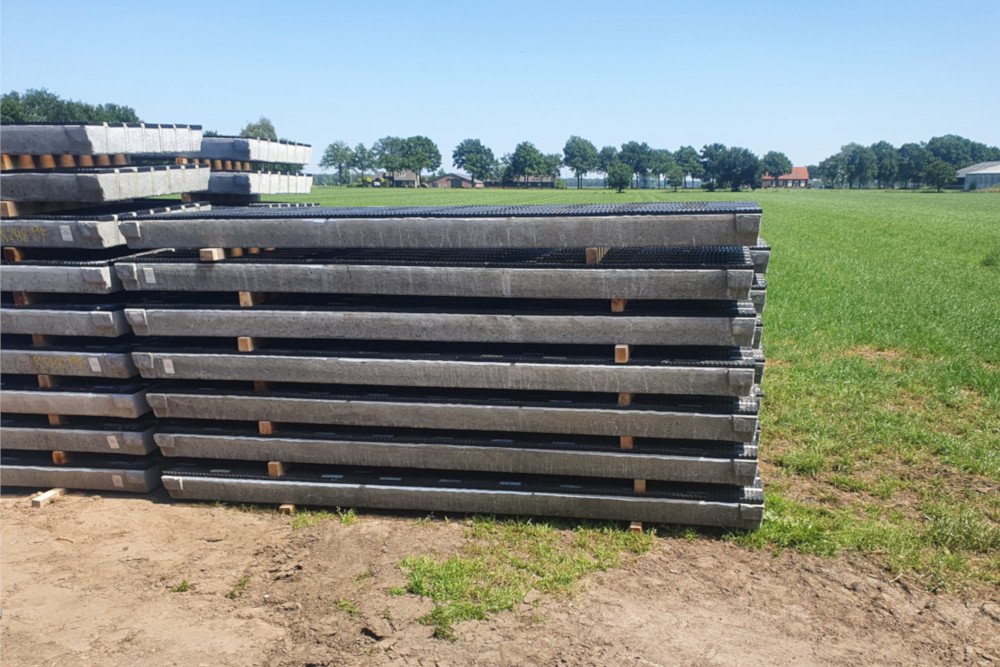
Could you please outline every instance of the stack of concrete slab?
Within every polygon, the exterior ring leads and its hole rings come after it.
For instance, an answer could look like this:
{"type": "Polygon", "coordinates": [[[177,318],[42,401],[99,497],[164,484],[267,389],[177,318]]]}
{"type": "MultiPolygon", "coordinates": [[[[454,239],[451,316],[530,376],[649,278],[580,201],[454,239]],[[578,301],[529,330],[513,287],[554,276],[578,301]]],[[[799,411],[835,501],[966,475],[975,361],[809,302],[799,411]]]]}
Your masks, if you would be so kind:
{"type": "Polygon", "coordinates": [[[229,203],[248,203],[259,200],[260,195],[283,194],[307,194],[311,191],[312,177],[307,175],[269,171],[276,165],[306,165],[311,157],[311,146],[292,142],[240,137],[216,137],[204,137],[199,150],[185,154],[179,161],[211,167],[212,171],[207,188],[199,196],[207,196],[214,201],[229,203]]]}
{"type": "Polygon", "coordinates": [[[763,307],[761,211],[753,201],[566,206],[261,209],[250,207],[132,219],[119,227],[133,251],[167,250],[121,260],[115,267],[125,289],[145,292],[146,303],[124,313],[140,340],[132,358],[142,377],[159,382],[146,396],[160,422],[154,438],[169,462],[163,482],[174,498],[550,516],[749,527],[761,521],[763,502],[757,471],[759,384],[763,370],[758,309],[763,307]]]}

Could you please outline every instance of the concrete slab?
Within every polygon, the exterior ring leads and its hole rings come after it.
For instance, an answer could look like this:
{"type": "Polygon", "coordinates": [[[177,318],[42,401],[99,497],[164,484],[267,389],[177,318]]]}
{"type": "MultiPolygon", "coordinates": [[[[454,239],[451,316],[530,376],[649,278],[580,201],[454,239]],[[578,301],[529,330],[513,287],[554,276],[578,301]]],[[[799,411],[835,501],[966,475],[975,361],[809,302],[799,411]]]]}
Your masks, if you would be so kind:
{"type": "Polygon", "coordinates": [[[157,388],[150,391],[146,397],[156,416],[163,418],[210,419],[440,429],[454,428],[537,433],[558,433],[751,442],[758,424],[756,414],[705,413],[667,409],[623,409],[615,407],[547,407],[511,403],[469,404],[347,398],[289,397],[264,393],[252,395],[232,394],[185,393],[180,389],[157,388]]]}
{"type": "Polygon", "coordinates": [[[502,207],[454,207],[471,213],[467,218],[445,207],[425,209],[342,209],[327,207],[281,210],[247,208],[213,213],[200,218],[177,216],[155,220],[124,221],[120,227],[131,248],[269,247],[286,248],[532,248],[601,246],[620,247],[671,246],[756,246],[761,222],[761,213],[707,213],[635,214],[641,205],[633,205],[628,215],[532,215],[534,207],[519,207],[515,215],[490,215],[502,207]]]}
{"type": "Polygon", "coordinates": [[[203,137],[200,150],[183,154],[187,158],[232,160],[270,163],[307,164],[311,161],[311,146],[299,143],[253,138],[216,136],[218,137],[203,137]]]}
{"type": "Polygon", "coordinates": [[[749,297],[752,302],[757,313],[762,315],[766,300],[767,282],[763,274],[757,272],[754,276],[752,285],[750,291],[749,297]]]}
{"type": "Polygon", "coordinates": [[[95,123],[91,124],[43,124],[3,125],[0,129],[0,142],[4,153],[18,155],[66,155],[133,154],[170,155],[200,150],[203,133],[200,125],[173,125],[155,124],[95,123]]]}
{"type": "Polygon", "coordinates": [[[193,477],[171,472],[163,476],[163,484],[173,498],[189,500],[213,500],[277,504],[285,503],[395,510],[421,510],[456,514],[473,513],[552,516],[590,519],[734,527],[751,529],[759,526],[763,515],[763,504],[712,502],[651,498],[639,496],[563,495],[551,493],[461,489],[452,489],[282,481],[220,477],[193,477]]]}
{"type": "Polygon", "coordinates": [[[228,172],[212,171],[206,188],[198,189],[214,195],[257,195],[280,194],[310,194],[312,185],[312,177],[308,175],[299,175],[270,172],[228,172]]]}
{"type": "Polygon", "coordinates": [[[0,425],[0,436],[6,449],[86,452],[125,455],[144,455],[156,450],[154,435],[157,426],[152,420],[140,422],[90,422],[54,427],[30,418],[8,417],[0,425]]]}
{"type": "Polygon", "coordinates": [[[771,246],[761,237],[756,244],[750,244],[749,251],[753,259],[756,273],[766,274],[769,262],[771,251],[771,246]]]}
{"type": "Polygon", "coordinates": [[[116,337],[131,333],[122,304],[108,306],[92,306],[75,309],[54,307],[50,308],[28,307],[0,308],[0,328],[4,333],[17,334],[38,334],[60,336],[79,336],[116,337]]]}
{"type": "Polygon", "coordinates": [[[532,268],[429,266],[394,266],[354,263],[279,263],[219,262],[215,263],[122,261],[115,264],[118,275],[128,290],[217,291],[235,290],[269,292],[462,296],[519,298],[640,299],[709,299],[742,300],[748,298],[753,275],[750,269],[642,268],[609,268],[605,270],[582,268],[532,268]]]}
{"type": "Polygon", "coordinates": [[[442,387],[465,387],[491,389],[653,393],[711,395],[749,395],[754,379],[754,367],[733,368],[731,364],[706,365],[644,366],[628,364],[582,365],[569,363],[517,362],[499,359],[495,362],[416,359],[274,355],[237,353],[227,354],[140,351],[133,354],[135,362],[144,378],[226,380],[289,382],[442,387]]]}
{"type": "Polygon", "coordinates": [[[0,358],[0,372],[7,374],[43,374],[65,376],[116,378],[126,379],[138,375],[138,371],[133,362],[131,354],[126,350],[108,351],[86,350],[60,350],[43,347],[18,348],[5,347],[0,358]]]}
{"type": "Polygon", "coordinates": [[[110,261],[84,262],[71,264],[61,263],[57,264],[24,262],[4,264],[0,276],[0,290],[49,293],[106,294],[123,290],[122,284],[110,261]]]}
{"type": "Polygon", "coordinates": [[[594,315],[541,315],[358,311],[273,309],[262,307],[240,309],[190,308],[148,308],[126,308],[126,316],[135,333],[141,336],[185,336],[197,331],[200,336],[317,339],[337,339],[588,344],[687,345],[749,347],[753,340],[755,318],[742,312],[731,317],[664,316],[594,315]]]}
{"type": "Polygon", "coordinates": [[[169,165],[152,167],[125,167],[102,169],[65,171],[8,172],[3,175],[3,198],[14,202],[66,202],[99,203],[207,190],[211,169],[198,165],[169,165]]]}
{"type": "Polygon", "coordinates": [[[66,465],[58,466],[44,461],[45,457],[35,452],[10,452],[5,449],[0,462],[0,484],[7,487],[58,488],[145,493],[160,486],[160,466],[145,457],[130,461],[121,457],[114,458],[91,455],[86,457],[84,465],[66,465]]]}
{"type": "Polygon", "coordinates": [[[79,388],[75,390],[53,390],[9,388],[6,382],[0,392],[4,414],[48,414],[90,416],[121,418],[135,418],[147,413],[151,409],[146,401],[146,388],[123,389],[117,392],[102,387],[90,392],[79,388]]]}
{"type": "Polygon", "coordinates": [[[160,432],[155,435],[155,441],[164,455],[170,457],[272,461],[293,463],[347,465],[557,475],[567,475],[740,485],[751,485],[757,475],[757,458],[675,456],[637,453],[629,450],[609,451],[583,451],[447,444],[423,441],[397,442],[258,436],[160,432]]]}

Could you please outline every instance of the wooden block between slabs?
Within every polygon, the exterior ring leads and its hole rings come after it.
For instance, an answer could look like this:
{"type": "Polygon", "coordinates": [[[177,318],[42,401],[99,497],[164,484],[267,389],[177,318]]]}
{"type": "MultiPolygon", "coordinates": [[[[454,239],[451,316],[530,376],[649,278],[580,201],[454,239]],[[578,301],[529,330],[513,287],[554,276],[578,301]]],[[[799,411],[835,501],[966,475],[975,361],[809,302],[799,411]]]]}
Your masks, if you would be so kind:
{"type": "Polygon", "coordinates": [[[231,257],[241,257],[245,254],[242,248],[232,248],[231,250],[230,248],[230,253],[231,257]]]}
{"type": "Polygon", "coordinates": [[[58,164],[60,168],[66,168],[71,169],[76,168],[76,161],[73,155],[60,155],[59,157],[58,164]]]}
{"type": "Polygon", "coordinates": [[[23,261],[24,257],[22,250],[20,248],[10,247],[4,247],[2,250],[4,260],[10,262],[14,262],[14,263],[23,261]]]}
{"type": "Polygon", "coordinates": [[[57,450],[52,452],[52,460],[55,465],[67,465],[72,463],[75,455],[71,452],[57,450]]]}
{"type": "MultiPolygon", "coordinates": [[[[188,164],[188,158],[181,157],[177,157],[176,159],[175,157],[175,164],[180,165],[184,165],[188,164]]],[[[194,161],[197,163],[197,160],[194,161]]]]}
{"type": "Polygon", "coordinates": [[[630,525],[630,531],[634,533],[641,533],[643,530],[643,523],[634,521],[630,525]]]}
{"type": "Polygon", "coordinates": [[[615,345],[615,363],[629,363],[631,351],[630,349],[630,345],[624,344],[615,345]]]}
{"type": "Polygon", "coordinates": [[[282,477],[289,471],[292,466],[292,464],[276,461],[268,461],[268,475],[271,477],[282,477]]]}
{"type": "Polygon", "coordinates": [[[586,264],[591,265],[600,263],[606,254],[610,249],[610,247],[586,247],[586,264]]]}
{"type": "Polygon", "coordinates": [[[15,291],[13,294],[13,300],[16,306],[26,306],[37,302],[38,300],[33,293],[15,291]]]}
{"type": "Polygon", "coordinates": [[[39,334],[31,334],[32,342],[33,347],[44,347],[52,345],[52,337],[50,336],[39,334]]]}
{"type": "Polygon", "coordinates": [[[54,156],[50,154],[44,154],[39,156],[37,165],[39,169],[56,169],[56,162],[54,156]]]}
{"type": "Polygon", "coordinates": [[[35,163],[32,155],[19,155],[17,159],[17,168],[30,170],[35,168],[35,163]]]}
{"type": "Polygon", "coordinates": [[[98,167],[111,167],[111,160],[110,155],[104,154],[93,156],[94,161],[94,165],[98,167]]]}
{"type": "Polygon", "coordinates": [[[637,494],[646,494],[646,480],[642,479],[635,479],[634,482],[634,492],[637,494]]]}
{"type": "Polygon", "coordinates": [[[129,158],[124,154],[114,154],[111,158],[112,166],[125,166],[129,165],[129,158]]]}
{"type": "Polygon", "coordinates": [[[252,337],[237,337],[237,343],[238,351],[243,352],[249,352],[258,349],[261,345],[261,339],[252,337]]]}
{"type": "Polygon", "coordinates": [[[10,154],[0,154],[0,170],[5,171],[10,170],[14,168],[14,161],[10,154]]]}
{"type": "Polygon", "coordinates": [[[37,380],[39,388],[46,389],[51,389],[59,384],[59,379],[54,376],[45,374],[37,375],[37,380]]]}
{"type": "Polygon", "coordinates": [[[627,299],[619,298],[613,298],[611,301],[611,308],[612,312],[624,312],[627,304],[627,299]]]}
{"type": "Polygon", "coordinates": [[[272,383],[267,381],[254,381],[254,390],[263,392],[266,391],[270,391],[272,383]]]}
{"type": "Polygon", "coordinates": [[[632,403],[635,393],[631,392],[619,392],[618,397],[618,406],[628,406],[632,403]]]}
{"type": "Polygon", "coordinates": [[[258,247],[252,247],[248,249],[248,254],[259,254],[262,250],[258,247]]]}
{"type": "Polygon", "coordinates": [[[631,436],[620,436],[620,445],[621,449],[633,449],[634,445],[634,438],[631,436]]]}
{"type": "Polygon", "coordinates": [[[82,168],[90,168],[95,166],[94,157],[88,154],[78,156],[77,161],[78,166],[82,168]]]}
{"type": "Polygon", "coordinates": [[[227,255],[226,250],[223,248],[212,247],[214,248],[203,248],[199,250],[199,257],[201,261],[211,262],[224,260],[227,255]]]}
{"type": "Polygon", "coordinates": [[[267,297],[267,293],[261,292],[239,291],[239,303],[241,307],[251,307],[264,302],[267,297]]]}
{"type": "Polygon", "coordinates": [[[54,414],[47,414],[48,420],[50,426],[57,426],[66,425],[67,419],[64,415],[54,414]]]}
{"type": "Polygon", "coordinates": [[[259,435],[274,435],[276,428],[275,424],[271,421],[259,421],[258,423],[259,435]]]}
{"type": "Polygon", "coordinates": [[[294,504],[281,504],[278,509],[279,513],[287,515],[294,515],[296,511],[296,508],[294,504]]]}
{"type": "Polygon", "coordinates": [[[35,496],[31,500],[31,506],[34,508],[39,508],[43,507],[66,493],[66,489],[62,488],[54,488],[35,496]]]}

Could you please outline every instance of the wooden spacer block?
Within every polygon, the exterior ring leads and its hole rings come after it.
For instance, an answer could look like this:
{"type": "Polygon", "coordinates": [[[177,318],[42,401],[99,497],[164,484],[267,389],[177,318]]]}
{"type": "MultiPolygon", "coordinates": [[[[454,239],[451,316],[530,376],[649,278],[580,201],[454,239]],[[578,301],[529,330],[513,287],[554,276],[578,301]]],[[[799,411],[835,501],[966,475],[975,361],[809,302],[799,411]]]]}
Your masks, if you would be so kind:
{"type": "Polygon", "coordinates": [[[52,452],[52,460],[55,465],[67,465],[73,462],[74,454],[71,452],[57,450],[52,452]]]}
{"type": "Polygon", "coordinates": [[[31,334],[32,342],[33,347],[44,347],[48,346],[52,344],[52,337],[50,336],[39,334],[31,334]]]}
{"type": "Polygon", "coordinates": [[[68,169],[76,168],[76,162],[73,155],[59,155],[58,166],[61,168],[70,168],[68,169]]]}
{"type": "Polygon", "coordinates": [[[225,160],[223,163],[223,170],[226,171],[233,171],[233,164],[231,160],[225,160]]]}
{"type": "Polygon", "coordinates": [[[615,363],[629,363],[631,351],[630,349],[630,345],[624,344],[615,345],[615,363]]]}
{"type": "Polygon", "coordinates": [[[77,165],[82,168],[90,168],[95,166],[95,164],[93,156],[88,154],[89,155],[81,155],[77,157],[77,165]]]}
{"type": "Polygon", "coordinates": [[[618,406],[628,406],[632,403],[635,393],[631,392],[619,392],[618,397],[618,406]]]}
{"type": "Polygon", "coordinates": [[[109,155],[105,154],[100,155],[95,155],[93,159],[94,159],[94,165],[98,167],[111,167],[111,159],[109,155]]]}
{"type": "Polygon", "coordinates": [[[259,421],[258,423],[259,435],[274,435],[276,428],[275,424],[271,421],[259,421]]]}
{"type": "Polygon", "coordinates": [[[114,154],[111,159],[113,166],[127,166],[129,163],[128,157],[124,154],[114,154]]]}
{"type": "Polygon", "coordinates": [[[237,347],[239,352],[248,352],[253,351],[260,346],[260,339],[252,337],[237,337],[237,347]]]}
{"type": "MultiPolygon", "coordinates": [[[[175,164],[180,165],[184,165],[188,164],[188,158],[181,157],[177,157],[176,159],[175,157],[175,164]]],[[[194,161],[197,162],[197,160],[194,161]]]]}
{"type": "Polygon", "coordinates": [[[39,156],[38,155],[37,166],[40,169],[56,169],[56,162],[54,156],[50,154],[44,154],[39,156]]]}
{"type": "Polygon", "coordinates": [[[22,250],[20,248],[10,247],[3,247],[2,252],[4,261],[13,262],[21,262],[24,258],[22,250]]]}
{"type": "Polygon", "coordinates": [[[611,308],[612,312],[616,312],[620,313],[625,311],[627,299],[619,298],[613,298],[611,301],[611,308]]]}
{"type": "Polygon", "coordinates": [[[250,161],[243,161],[242,164],[242,170],[245,171],[251,171],[252,167],[250,161]]]}
{"type": "Polygon", "coordinates": [[[211,169],[217,171],[223,171],[223,164],[222,160],[217,159],[212,161],[211,165],[211,169]]]}
{"type": "Polygon", "coordinates": [[[250,307],[262,303],[266,300],[267,294],[263,292],[259,292],[239,291],[239,303],[241,307],[250,307]]]}
{"type": "Polygon", "coordinates": [[[267,381],[254,381],[254,390],[263,392],[264,391],[270,391],[271,389],[272,383],[267,381]]]}
{"type": "Polygon", "coordinates": [[[283,504],[279,506],[278,510],[280,514],[290,515],[294,515],[296,511],[296,508],[294,504],[283,504]]]}
{"type": "Polygon", "coordinates": [[[229,250],[232,257],[241,257],[245,254],[242,248],[233,248],[229,250]]]}
{"type": "Polygon", "coordinates": [[[35,169],[35,162],[33,156],[29,155],[19,155],[17,161],[17,169],[35,169]]]}
{"type": "Polygon", "coordinates": [[[277,461],[268,461],[268,475],[271,477],[281,477],[285,475],[292,466],[292,464],[285,463],[277,461]]]}
{"type": "Polygon", "coordinates": [[[258,247],[252,247],[248,249],[248,254],[259,254],[262,250],[258,247]]]}
{"type": "Polygon", "coordinates": [[[608,247],[586,247],[586,264],[591,265],[600,263],[610,248],[608,247]]]}
{"type": "Polygon", "coordinates": [[[203,248],[199,250],[199,259],[202,261],[206,261],[210,262],[215,261],[220,261],[225,259],[227,255],[225,248],[203,248]]]}
{"type": "Polygon", "coordinates": [[[62,488],[54,488],[35,496],[31,500],[31,506],[34,508],[40,508],[45,506],[66,493],[66,489],[62,488]]]}
{"type": "Polygon", "coordinates": [[[633,449],[634,445],[634,436],[620,436],[620,445],[621,449],[633,449]]]}
{"type": "Polygon", "coordinates": [[[634,521],[630,525],[630,531],[636,533],[641,533],[643,530],[643,523],[634,521]]]}
{"type": "Polygon", "coordinates": [[[11,201],[0,201],[0,217],[9,218],[18,217],[18,211],[16,203],[11,201]]]}
{"type": "Polygon", "coordinates": [[[274,247],[265,247],[264,250],[266,252],[272,252],[276,250],[276,248],[274,247]]]}
{"type": "Polygon", "coordinates": [[[51,389],[59,384],[59,379],[51,375],[43,374],[37,375],[37,380],[39,388],[46,389],[51,389]]]}
{"type": "Polygon", "coordinates": [[[634,492],[637,494],[642,494],[646,493],[646,480],[642,479],[635,479],[634,482],[634,492]]]}
{"type": "Polygon", "coordinates": [[[58,426],[65,425],[67,420],[65,416],[57,414],[47,414],[48,420],[50,426],[58,426]]]}
{"type": "Polygon", "coordinates": [[[38,302],[33,293],[16,291],[12,293],[14,303],[17,306],[26,306],[38,302]]]}
{"type": "Polygon", "coordinates": [[[6,171],[14,168],[14,161],[10,154],[0,154],[0,170],[6,171]]]}

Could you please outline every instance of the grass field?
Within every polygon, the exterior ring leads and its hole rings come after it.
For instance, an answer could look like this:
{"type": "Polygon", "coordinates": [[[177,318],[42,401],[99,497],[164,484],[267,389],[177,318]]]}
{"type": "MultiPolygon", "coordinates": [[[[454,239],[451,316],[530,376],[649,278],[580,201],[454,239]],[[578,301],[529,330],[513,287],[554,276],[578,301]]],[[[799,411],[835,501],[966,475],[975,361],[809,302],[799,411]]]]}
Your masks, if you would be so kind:
{"type": "MultiPolygon", "coordinates": [[[[318,188],[300,200],[332,205],[414,205],[552,203],[716,199],[755,199],[764,207],[763,236],[772,246],[764,336],[768,365],[764,383],[762,461],[767,507],[764,524],[758,532],[684,533],[696,539],[727,539],[754,549],[791,549],[827,555],[854,553],[931,590],[972,590],[1000,583],[1000,194],[857,191],[760,191],[740,194],[654,191],[494,191],[373,190],[318,188]]],[[[495,548],[485,569],[479,551],[468,553],[469,568],[508,573],[509,562],[523,562],[524,521],[491,523],[493,539],[509,546],[510,558],[500,566],[495,548]]],[[[425,590],[435,576],[441,589],[451,584],[457,565],[451,560],[436,564],[423,560],[408,563],[413,591],[425,590]]],[[[485,576],[478,587],[466,588],[455,604],[484,600],[500,584],[485,576]]],[[[470,527],[470,539],[483,530],[477,523],[470,527]]]]}

